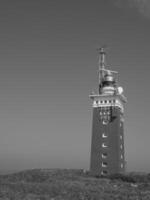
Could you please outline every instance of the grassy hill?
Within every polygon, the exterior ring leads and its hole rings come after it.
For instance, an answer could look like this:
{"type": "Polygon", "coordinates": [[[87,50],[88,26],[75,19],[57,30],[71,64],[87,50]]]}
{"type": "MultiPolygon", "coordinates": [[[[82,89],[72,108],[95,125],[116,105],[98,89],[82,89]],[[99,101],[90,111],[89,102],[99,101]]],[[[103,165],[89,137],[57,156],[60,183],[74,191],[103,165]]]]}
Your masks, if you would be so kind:
{"type": "Polygon", "coordinates": [[[0,200],[128,200],[150,200],[150,174],[138,174],[132,173],[124,175],[114,175],[107,178],[103,177],[93,177],[88,173],[82,170],[52,169],[36,169],[32,170],[28,170],[6,175],[0,175],[0,200]]]}

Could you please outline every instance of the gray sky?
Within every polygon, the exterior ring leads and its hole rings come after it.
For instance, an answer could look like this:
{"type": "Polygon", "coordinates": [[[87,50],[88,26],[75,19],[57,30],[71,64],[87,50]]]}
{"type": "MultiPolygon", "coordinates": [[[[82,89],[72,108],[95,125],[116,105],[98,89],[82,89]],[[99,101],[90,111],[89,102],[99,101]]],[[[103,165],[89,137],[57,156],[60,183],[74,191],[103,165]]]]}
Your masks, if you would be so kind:
{"type": "Polygon", "coordinates": [[[36,168],[89,168],[91,140],[92,110],[92,103],[88,96],[92,90],[98,88],[97,61],[98,61],[96,49],[101,45],[105,44],[108,46],[107,53],[107,63],[110,68],[119,72],[119,80],[121,87],[122,85],[129,102],[125,106],[125,143],[126,157],[128,165],[128,171],[150,171],[150,134],[149,129],[150,119],[149,115],[150,111],[150,96],[149,92],[150,76],[150,7],[148,1],[129,1],[115,0],[75,1],[63,0],[65,1],[33,0],[13,0],[15,1],[2,0],[0,4],[0,121],[0,170],[36,168]]]}

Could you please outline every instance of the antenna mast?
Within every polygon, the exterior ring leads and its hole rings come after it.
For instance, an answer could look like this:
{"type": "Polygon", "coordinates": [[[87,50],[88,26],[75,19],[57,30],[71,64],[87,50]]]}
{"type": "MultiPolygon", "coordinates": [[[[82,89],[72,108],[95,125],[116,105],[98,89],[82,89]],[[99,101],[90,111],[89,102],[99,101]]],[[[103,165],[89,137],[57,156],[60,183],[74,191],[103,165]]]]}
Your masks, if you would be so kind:
{"type": "Polygon", "coordinates": [[[101,93],[102,83],[102,81],[104,76],[105,66],[105,60],[106,54],[104,50],[104,47],[102,47],[98,49],[99,53],[99,68],[98,72],[99,80],[99,95],[101,93]]]}

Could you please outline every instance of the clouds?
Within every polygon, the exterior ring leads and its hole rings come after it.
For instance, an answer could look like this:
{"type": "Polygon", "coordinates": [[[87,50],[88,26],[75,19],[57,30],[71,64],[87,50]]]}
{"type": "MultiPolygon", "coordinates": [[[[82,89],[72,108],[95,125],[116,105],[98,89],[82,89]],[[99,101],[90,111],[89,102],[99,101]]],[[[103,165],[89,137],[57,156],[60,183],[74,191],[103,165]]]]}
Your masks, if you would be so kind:
{"type": "Polygon", "coordinates": [[[150,18],[150,0],[115,0],[115,4],[119,7],[127,6],[131,8],[136,8],[140,14],[141,14],[146,17],[150,18]]]}

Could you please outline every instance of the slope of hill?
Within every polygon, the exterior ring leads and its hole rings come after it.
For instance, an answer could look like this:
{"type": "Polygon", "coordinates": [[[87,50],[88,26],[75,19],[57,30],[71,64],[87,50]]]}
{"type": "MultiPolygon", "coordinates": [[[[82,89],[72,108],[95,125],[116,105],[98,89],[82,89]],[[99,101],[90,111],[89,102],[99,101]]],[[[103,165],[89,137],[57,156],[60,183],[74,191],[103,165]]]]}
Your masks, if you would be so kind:
{"type": "Polygon", "coordinates": [[[133,174],[135,173],[124,175],[113,175],[108,178],[100,177],[93,177],[89,175],[90,174],[82,170],[52,169],[35,169],[33,170],[28,170],[6,175],[0,175],[0,200],[114,200],[136,200],[138,199],[143,200],[150,199],[150,174],[133,174]]]}

